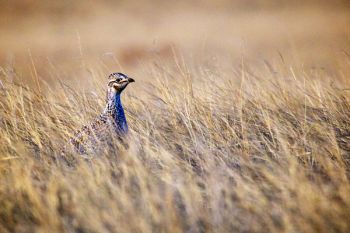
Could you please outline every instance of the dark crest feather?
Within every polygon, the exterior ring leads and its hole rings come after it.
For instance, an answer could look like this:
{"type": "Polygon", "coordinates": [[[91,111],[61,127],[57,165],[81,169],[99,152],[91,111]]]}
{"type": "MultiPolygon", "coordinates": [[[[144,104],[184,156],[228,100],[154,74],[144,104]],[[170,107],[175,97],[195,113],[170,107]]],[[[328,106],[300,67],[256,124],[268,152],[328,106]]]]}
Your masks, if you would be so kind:
{"type": "Polygon", "coordinates": [[[119,72],[116,72],[111,74],[107,77],[110,78],[108,79],[117,77],[124,78],[128,78],[127,75],[124,74],[119,72]]]}

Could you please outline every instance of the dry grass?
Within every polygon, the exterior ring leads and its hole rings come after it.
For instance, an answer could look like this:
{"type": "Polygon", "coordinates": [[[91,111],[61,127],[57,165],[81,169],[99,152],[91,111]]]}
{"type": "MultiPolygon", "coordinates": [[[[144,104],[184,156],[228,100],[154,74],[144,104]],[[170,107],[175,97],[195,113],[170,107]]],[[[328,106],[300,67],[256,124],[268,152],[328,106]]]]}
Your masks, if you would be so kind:
{"type": "MultiPolygon", "coordinates": [[[[74,84],[68,85],[57,75],[49,83],[39,79],[34,68],[32,73],[22,74],[6,69],[1,69],[0,110],[0,174],[0,232],[284,232],[350,232],[350,186],[349,179],[350,157],[350,97],[347,91],[334,87],[342,85],[350,86],[350,82],[344,78],[350,74],[348,68],[349,58],[343,58],[338,65],[343,65],[341,72],[329,74],[321,70],[306,70],[290,67],[282,63],[272,69],[272,65],[266,64],[270,69],[250,71],[249,64],[244,64],[230,72],[220,71],[220,66],[201,64],[186,66],[190,62],[181,62],[177,58],[170,64],[159,63],[145,67],[145,75],[153,79],[136,78],[136,86],[130,86],[123,97],[131,132],[127,149],[114,140],[110,147],[88,159],[84,159],[74,153],[61,158],[59,152],[68,137],[85,122],[89,121],[100,112],[103,106],[104,86],[106,72],[99,66],[88,65],[88,82],[98,90],[91,92],[84,91],[74,84]]],[[[53,67],[46,67],[49,74],[53,67]]]]}
{"type": "Polygon", "coordinates": [[[348,1],[260,1],[223,0],[217,1],[125,1],[58,1],[17,0],[0,2],[0,233],[21,232],[60,232],[93,233],[116,232],[296,232],[315,233],[350,232],[350,75],[349,30],[350,18],[348,1]],[[101,151],[85,158],[73,153],[60,154],[67,140],[75,131],[98,115],[104,107],[106,75],[120,71],[134,77],[136,82],[129,86],[122,96],[129,124],[128,145],[123,145],[114,138],[107,145],[100,145],[101,151]]]}

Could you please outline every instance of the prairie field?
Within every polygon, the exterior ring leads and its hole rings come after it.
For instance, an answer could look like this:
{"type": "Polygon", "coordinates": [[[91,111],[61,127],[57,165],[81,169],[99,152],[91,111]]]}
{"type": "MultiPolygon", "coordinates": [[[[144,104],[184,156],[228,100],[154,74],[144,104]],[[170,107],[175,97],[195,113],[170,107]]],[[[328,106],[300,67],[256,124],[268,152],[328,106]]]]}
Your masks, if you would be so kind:
{"type": "Polygon", "coordinates": [[[51,233],[158,232],[277,232],[333,233],[350,232],[350,5],[347,1],[238,1],[115,1],[16,1],[0,1],[0,233],[25,232],[51,233]],[[73,151],[61,153],[74,133],[97,117],[104,108],[108,75],[113,72],[123,72],[137,80],[121,94],[130,132],[123,141],[112,136],[107,144],[100,143],[98,152],[82,155],[73,151]]]}

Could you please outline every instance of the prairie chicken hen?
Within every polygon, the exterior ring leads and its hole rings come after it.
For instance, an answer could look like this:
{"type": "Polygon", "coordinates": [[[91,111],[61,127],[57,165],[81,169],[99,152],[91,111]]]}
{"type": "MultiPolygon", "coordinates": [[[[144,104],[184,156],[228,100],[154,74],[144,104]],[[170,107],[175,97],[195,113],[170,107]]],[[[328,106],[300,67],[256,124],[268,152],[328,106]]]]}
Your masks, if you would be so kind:
{"type": "Polygon", "coordinates": [[[111,73],[108,78],[108,84],[106,106],[104,110],[100,116],[88,125],[85,126],[72,137],[69,142],[74,148],[78,152],[83,154],[92,149],[96,147],[98,142],[108,140],[112,136],[121,137],[128,133],[128,127],[123,107],[121,101],[121,94],[124,89],[128,86],[128,84],[135,81],[131,78],[121,73],[111,73]]]}

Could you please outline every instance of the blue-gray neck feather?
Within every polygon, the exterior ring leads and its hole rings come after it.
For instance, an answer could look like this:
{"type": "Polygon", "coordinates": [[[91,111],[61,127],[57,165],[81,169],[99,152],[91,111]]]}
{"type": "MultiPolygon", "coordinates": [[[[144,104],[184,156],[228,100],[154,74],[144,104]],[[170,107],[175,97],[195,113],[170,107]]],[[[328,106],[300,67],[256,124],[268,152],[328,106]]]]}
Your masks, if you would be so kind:
{"type": "Polygon", "coordinates": [[[110,92],[107,95],[107,106],[103,114],[102,113],[102,117],[112,116],[114,122],[113,122],[117,133],[120,134],[126,134],[128,131],[128,127],[123,107],[121,101],[120,93],[116,93],[110,92]]]}
{"type": "Polygon", "coordinates": [[[116,94],[114,97],[114,110],[112,114],[114,120],[118,131],[123,134],[127,133],[128,129],[128,127],[124,111],[121,101],[121,99],[120,94],[116,94]]]}

